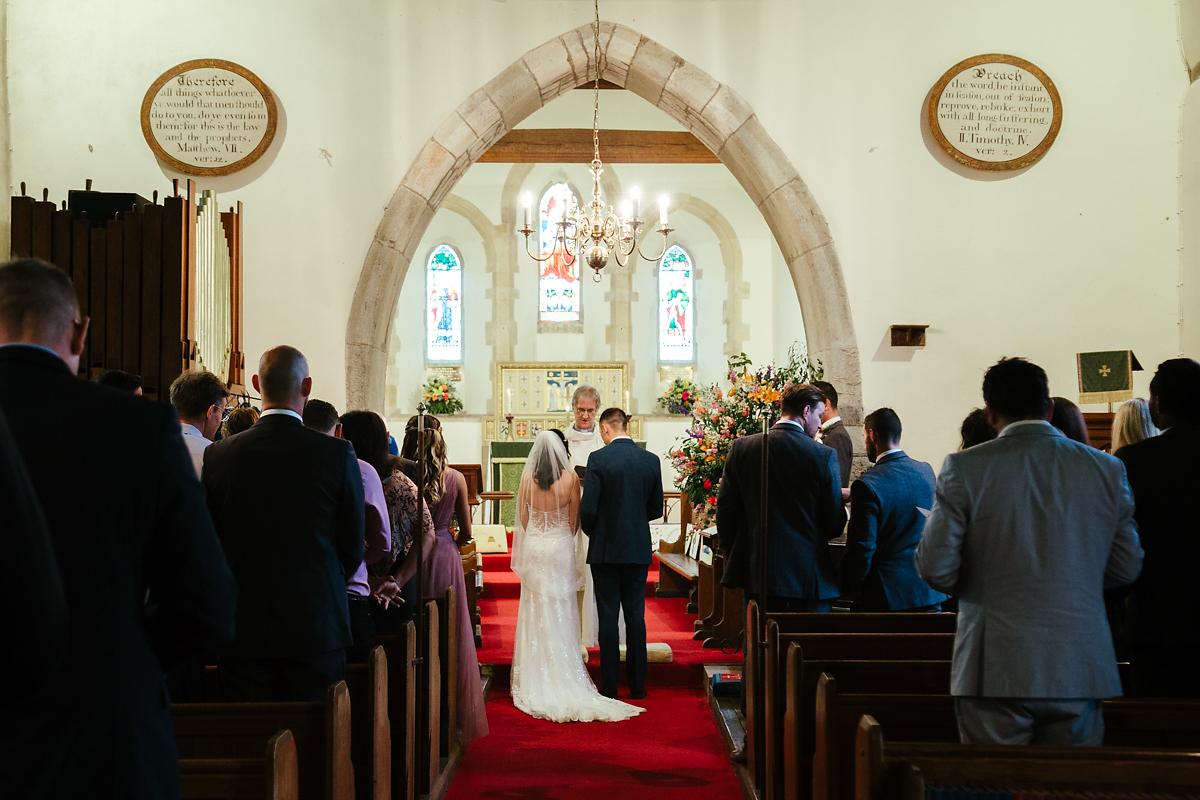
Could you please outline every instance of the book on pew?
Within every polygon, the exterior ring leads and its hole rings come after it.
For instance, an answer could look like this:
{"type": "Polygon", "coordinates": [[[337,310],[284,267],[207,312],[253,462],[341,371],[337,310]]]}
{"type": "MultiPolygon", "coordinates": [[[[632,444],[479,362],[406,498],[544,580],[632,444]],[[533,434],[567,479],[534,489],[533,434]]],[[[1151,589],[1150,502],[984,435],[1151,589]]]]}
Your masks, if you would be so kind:
{"type": "Polygon", "coordinates": [[[728,672],[713,674],[711,678],[713,696],[718,697],[739,697],[741,693],[742,676],[741,673],[728,672]]]}

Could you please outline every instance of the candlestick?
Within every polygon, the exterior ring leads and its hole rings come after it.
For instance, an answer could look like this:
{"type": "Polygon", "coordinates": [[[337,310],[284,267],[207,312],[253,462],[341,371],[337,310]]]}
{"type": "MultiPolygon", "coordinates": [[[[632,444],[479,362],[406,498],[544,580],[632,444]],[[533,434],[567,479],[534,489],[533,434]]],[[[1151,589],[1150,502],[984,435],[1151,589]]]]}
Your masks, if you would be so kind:
{"type": "Polygon", "coordinates": [[[630,393],[627,388],[624,393],[624,399],[625,411],[627,415],[631,412],[630,401],[630,393]]]}
{"type": "Polygon", "coordinates": [[[505,408],[507,412],[511,413],[512,409],[512,403],[511,388],[507,388],[506,393],[505,408]]]}
{"type": "Polygon", "coordinates": [[[668,206],[669,200],[668,196],[664,194],[659,196],[658,200],[659,210],[659,222],[661,227],[665,227],[668,223],[668,206]]]}
{"type": "Polygon", "coordinates": [[[531,216],[532,196],[530,192],[525,192],[522,196],[522,202],[524,213],[524,227],[527,229],[531,228],[531,216]]]}
{"type": "Polygon", "coordinates": [[[641,188],[636,186],[632,188],[630,193],[633,201],[633,219],[636,220],[640,217],[641,188]]]}

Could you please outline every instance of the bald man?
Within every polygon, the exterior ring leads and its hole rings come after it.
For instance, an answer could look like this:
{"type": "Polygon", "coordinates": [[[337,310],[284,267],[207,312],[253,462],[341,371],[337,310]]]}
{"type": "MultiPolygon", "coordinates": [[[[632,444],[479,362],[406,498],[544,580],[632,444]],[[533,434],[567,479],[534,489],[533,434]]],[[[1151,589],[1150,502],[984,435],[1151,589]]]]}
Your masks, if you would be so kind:
{"type": "MultiPolygon", "coordinates": [[[[217,540],[172,407],[77,379],[88,327],[69,276],[49,263],[26,259],[0,266],[0,406],[45,518],[66,602],[67,627],[61,661],[48,646],[19,643],[20,622],[5,627],[4,659],[38,661],[42,673],[37,683],[7,684],[0,705],[0,797],[106,797],[170,798],[180,796],[178,764],[163,668],[225,645],[233,636],[235,586],[217,540]]],[[[10,539],[17,536],[0,522],[3,570],[27,573],[10,539]]],[[[9,616],[47,612],[47,607],[29,611],[20,603],[4,607],[9,616]]],[[[22,603],[46,603],[30,592],[22,603]]]]}
{"type": "Polygon", "coordinates": [[[221,662],[222,684],[232,700],[318,700],[344,675],[346,648],[352,644],[345,585],[364,558],[364,493],[357,460],[350,443],[305,427],[301,413],[313,387],[307,360],[298,349],[282,345],[264,352],[251,382],[264,401],[260,421],[248,430],[205,449],[202,475],[211,514],[239,588],[236,638],[221,662]]]}

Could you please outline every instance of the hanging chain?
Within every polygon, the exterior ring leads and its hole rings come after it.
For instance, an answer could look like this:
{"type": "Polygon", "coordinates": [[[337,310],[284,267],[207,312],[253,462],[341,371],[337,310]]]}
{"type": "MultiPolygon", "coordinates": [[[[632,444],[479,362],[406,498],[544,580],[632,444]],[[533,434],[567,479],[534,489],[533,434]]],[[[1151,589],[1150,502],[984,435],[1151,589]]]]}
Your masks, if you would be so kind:
{"type": "Polygon", "coordinates": [[[599,145],[599,125],[598,121],[599,107],[599,96],[601,76],[600,55],[600,31],[599,0],[595,0],[594,5],[594,60],[596,72],[594,88],[593,130],[594,162],[600,162],[599,145]]]}

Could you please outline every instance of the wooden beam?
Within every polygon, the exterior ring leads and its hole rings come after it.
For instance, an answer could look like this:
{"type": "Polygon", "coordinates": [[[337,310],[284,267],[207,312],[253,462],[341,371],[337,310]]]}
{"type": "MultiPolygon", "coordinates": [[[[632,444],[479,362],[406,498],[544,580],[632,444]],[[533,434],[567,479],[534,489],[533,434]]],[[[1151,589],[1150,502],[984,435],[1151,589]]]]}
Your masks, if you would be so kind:
{"type": "MultiPolygon", "coordinates": [[[[601,130],[600,135],[601,159],[607,163],[718,164],[720,159],[690,132],[626,130],[601,130]]],[[[588,129],[518,129],[508,133],[480,157],[479,161],[487,163],[590,163],[593,155],[592,131],[588,129]]]]}

